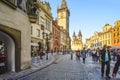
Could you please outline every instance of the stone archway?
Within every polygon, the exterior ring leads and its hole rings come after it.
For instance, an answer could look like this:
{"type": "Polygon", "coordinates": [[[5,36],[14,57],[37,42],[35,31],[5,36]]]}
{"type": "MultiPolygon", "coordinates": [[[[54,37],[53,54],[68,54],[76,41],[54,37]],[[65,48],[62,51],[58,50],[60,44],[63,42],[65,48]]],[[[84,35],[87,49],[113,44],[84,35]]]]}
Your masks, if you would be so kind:
{"type": "Polygon", "coordinates": [[[1,31],[0,32],[0,41],[4,43],[5,45],[4,44],[5,51],[4,52],[6,56],[6,63],[7,71],[11,71],[15,72],[15,45],[14,41],[10,36],[5,33],[1,31]]]}
{"type": "MultiPolygon", "coordinates": [[[[21,71],[21,31],[17,30],[13,28],[7,27],[9,26],[1,25],[0,23],[0,30],[2,35],[6,37],[7,38],[3,40],[7,40],[6,43],[8,41],[9,42],[9,46],[13,46],[15,48],[11,48],[12,50],[7,49],[9,50],[8,51],[12,52],[13,51],[13,53],[7,53],[12,55],[8,55],[12,57],[7,58],[15,61],[11,64],[15,66],[13,67],[7,68],[11,71],[13,71],[17,72],[21,71]],[[14,56],[15,56],[14,59],[10,59],[14,56]]],[[[10,63],[9,66],[11,66],[10,63]]]]}

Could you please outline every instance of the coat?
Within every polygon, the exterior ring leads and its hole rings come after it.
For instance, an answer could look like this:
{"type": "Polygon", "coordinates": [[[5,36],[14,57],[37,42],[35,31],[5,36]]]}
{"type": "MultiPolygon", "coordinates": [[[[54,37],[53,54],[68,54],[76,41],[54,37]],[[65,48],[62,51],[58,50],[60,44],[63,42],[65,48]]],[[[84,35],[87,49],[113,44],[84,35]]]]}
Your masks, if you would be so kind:
{"type": "Polygon", "coordinates": [[[118,71],[120,64],[120,56],[118,56],[117,62],[116,62],[114,67],[113,72],[114,73],[116,74],[118,71]]]}
{"type": "MultiPolygon", "coordinates": [[[[105,62],[105,56],[106,50],[104,49],[103,48],[100,52],[101,58],[101,62],[105,62]]],[[[111,60],[110,51],[108,50],[107,49],[108,53],[108,57],[109,61],[111,60]]]]}
{"type": "Polygon", "coordinates": [[[81,56],[82,58],[86,58],[87,51],[86,50],[82,50],[81,52],[81,56]]]}

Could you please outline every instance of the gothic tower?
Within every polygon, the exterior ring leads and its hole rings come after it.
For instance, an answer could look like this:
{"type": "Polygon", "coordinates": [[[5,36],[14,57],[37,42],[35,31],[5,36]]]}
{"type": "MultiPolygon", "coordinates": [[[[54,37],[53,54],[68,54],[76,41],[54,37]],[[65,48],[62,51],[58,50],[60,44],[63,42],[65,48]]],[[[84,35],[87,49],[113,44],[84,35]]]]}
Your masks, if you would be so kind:
{"type": "Polygon", "coordinates": [[[69,36],[69,18],[70,14],[69,9],[68,9],[66,0],[62,0],[61,6],[57,9],[58,17],[58,25],[62,27],[63,27],[63,28],[68,34],[69,36]]]}
{"type": "MultiPolygon", "coordinates": [[[[69,34],[69,18],[70,14],[67,4],[66,0],[62,0],[62,2],[60,6],[61,7],[58,7],[57,11],[58,19],[57,17],[58,23],[58,24],[60,27],[61,31],[65,32],[64,33],[65,38],[64,45],[62,42],[61,45],[62,43],[61,47],[62,45],[65,49],[63,50],[70,50],[71,48],[71,40],[69,34]],[[65,43],[65,41],[66,41],[66,42],[65,43]]],[[[61,36],[61,38],[62,38],[62,37],[61,36]]]]}
{"type": "Polygon", "coordinates": [[[72,40],[72,45],[71,46],[72,50],[82,50],[83,46],[82,39],[82,35],[80,30],[78,34],[76,37],[75,32],[73,33],[72,40]]]}

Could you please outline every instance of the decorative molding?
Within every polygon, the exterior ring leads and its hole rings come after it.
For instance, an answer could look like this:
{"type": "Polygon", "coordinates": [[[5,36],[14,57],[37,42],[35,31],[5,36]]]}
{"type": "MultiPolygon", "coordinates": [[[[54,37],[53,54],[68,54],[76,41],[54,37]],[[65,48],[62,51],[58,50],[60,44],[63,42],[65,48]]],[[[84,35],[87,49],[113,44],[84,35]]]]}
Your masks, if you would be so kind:
{"type": "Polygon", "coordinates": [[[2,1],[11,7],[15,9],[17,8],[17,0],[2,0],[2,1]]]}

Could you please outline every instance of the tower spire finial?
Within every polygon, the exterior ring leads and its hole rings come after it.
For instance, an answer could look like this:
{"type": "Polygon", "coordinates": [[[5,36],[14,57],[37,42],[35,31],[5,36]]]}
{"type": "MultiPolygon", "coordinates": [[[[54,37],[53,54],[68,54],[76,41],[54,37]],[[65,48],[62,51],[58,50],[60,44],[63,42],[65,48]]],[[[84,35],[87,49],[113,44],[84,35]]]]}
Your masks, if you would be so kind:
{"type": "Polygon", "coordinates": [[[61,8],[67,8],[67,5],[66,0],[62,0],[61,8]]]}
{"type": "Polygon", "coordinates": [[[81,31],[80,29],[78,35],[78,36],[82,36],[81,31]]]}
{"type": "Polygon", "coordinates": [[[74,30],[73,35],[74,38],[76,35],[74,30]]]}

